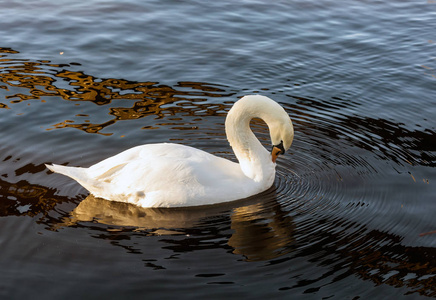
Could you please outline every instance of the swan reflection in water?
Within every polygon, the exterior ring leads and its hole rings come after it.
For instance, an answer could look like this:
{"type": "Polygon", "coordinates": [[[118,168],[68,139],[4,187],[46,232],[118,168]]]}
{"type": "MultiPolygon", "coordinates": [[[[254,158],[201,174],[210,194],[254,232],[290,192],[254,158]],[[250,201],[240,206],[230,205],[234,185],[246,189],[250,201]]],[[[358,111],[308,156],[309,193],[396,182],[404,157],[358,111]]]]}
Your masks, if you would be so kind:
{"type": "Polygon", "coordinates": [[[324,282],[327,277],[334,276],[334,280],[348,276],[358,277],[364,281],[370,280],[377,285],[386,284],[397,288],[402,287],[409,293],[416,293],[432,297],[436,296],[435,255],[435,248],[405,244],[404,237],[387,232],[370,228],[364,223],[345,218],[328,216],[301,211],[297,208],[289,209],[292,204],[280,202],[280,193],[273,188],[255,197],[225,204],[201,207],[164,209],[152,208],[142,208],[129,204],[108,201],[90,196],[84,199],[74,210],[72,206],[79,200],[54,195],[55,191],[41,186],[29,184],[24,181],[12,184],[0,179],[0,188],[9,197],[0,202],[0,216],[28,216],[37,218],[37,223],[46,225],[48,230],[56,230],[65,227],[81,227],[92,233],[92,237],[110,241],[112,245],[124,248],[130,253],[145,253],[148,244],[146,239],[141,239],[145,244],[139,243],[131,237],[166,235],[164,239],[159,240],[163,248],[179,253],[208,249],[222,249],[243,257],[248,261],[264,261],[268,263],[302,263],[316,264],[320,272],[310,280],[303,280],[309,274],[303,274],[303,279],[294,286],[299,287],[324,282]],[[15,197],[21,200],[7,200],[15,197]]]}
{"type": "MultiPolygon", "coordinates": [[[[82,222],[93,222],[118,227],[121,232],[126,227],[136,231],[144,231],[151,235],[166,235],[189,234],[190,230],[197,228],[206,228],[211,221],[215,227],[217,222],[223,226],[228,227],[228,218],[230,218],[231,235],[228,239],[227,244],[234,249],[233,253],[244,256],[249,261],[268,260],[283,255],[294,241],[293,234],[295,227],[291,217],[284,214],[276,200],[265,201],[249,199],[237,201],[232,204],[227,204],[185,208],[143,208],[132,204],[110,201],[89,195],[70,213],[69,217],[64,217],[62,222],[56,225],[57,228],[65,226],[74,226],[82,222]]],[[[115,231],[118,229],[107,229],[115,231]]]]}

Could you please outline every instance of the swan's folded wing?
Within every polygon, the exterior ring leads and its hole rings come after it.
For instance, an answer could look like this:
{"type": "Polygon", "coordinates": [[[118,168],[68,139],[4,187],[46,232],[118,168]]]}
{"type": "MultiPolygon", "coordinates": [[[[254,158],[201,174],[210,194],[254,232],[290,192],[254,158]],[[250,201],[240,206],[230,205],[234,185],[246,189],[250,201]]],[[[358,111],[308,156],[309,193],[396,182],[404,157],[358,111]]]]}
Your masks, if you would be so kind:
{"type": "Polygon", "coordinates": [[[115,173],[119,172],[124,166],[133,160],[137,159],[140,153],[145,146],[138,146],[127,150],[103,160],[93,165],[87,169],[88,176],[99,180],[103,180],[108,177],[113,177],[115,173]]]}
{"type": "Polygon", "coordinates": [[[118,174],[118,172],[122,170],[122,169],[127,163],[126,161],[125,163],[121,163],[112,167],[99,175],[94,177],[95,180],[102,181],[109,183],[113,180],[111,179],[118,174]]]}

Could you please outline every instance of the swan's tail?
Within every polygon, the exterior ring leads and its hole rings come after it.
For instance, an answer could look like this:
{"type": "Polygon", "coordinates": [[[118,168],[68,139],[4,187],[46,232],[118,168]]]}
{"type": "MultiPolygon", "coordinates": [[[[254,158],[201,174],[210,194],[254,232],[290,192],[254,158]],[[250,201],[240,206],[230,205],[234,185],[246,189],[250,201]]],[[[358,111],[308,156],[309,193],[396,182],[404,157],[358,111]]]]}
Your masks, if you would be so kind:
{"type": "Polygon", "coordinates": [[[62,174],[71,178],[77,181],[85,179],[84,178],[85,173],[83,169],[84,168],[73,167],[69,167],[55,164],[51,165],[46,164],[45,166],[50,170],[53,172],[62,174]]]}
{"type": "Polygon", "coordinates": [[[51,165],[46,165],[48,164],[44,165],[50,170],[53,172],[61,174],[69,177],[75,180],[76,181],[89,191],[93,190],[92,186],[99,185],[97,181],[90,178],[87,173],[86,168],[76,167],[71,167],[53,164],[51,165]]]}

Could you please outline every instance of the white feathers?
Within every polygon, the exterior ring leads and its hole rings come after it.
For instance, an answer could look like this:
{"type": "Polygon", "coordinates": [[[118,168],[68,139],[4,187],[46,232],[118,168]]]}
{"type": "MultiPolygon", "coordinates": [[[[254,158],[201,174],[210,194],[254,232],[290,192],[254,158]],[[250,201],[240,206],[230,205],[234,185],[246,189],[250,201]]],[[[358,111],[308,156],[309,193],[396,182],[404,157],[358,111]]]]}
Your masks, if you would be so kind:
{"type": "Polygon", "coordinates": [[[238,159],[239,164],[213,155],[198,149],[183,145],[166,143],[145,145],[134,147],[102,161],[88,168],[80,168],[55,165],[47,166],[50,170],[73,178],[95,196],[114,201],[128,202],[144,207],[174,207],[204,205],[225,202],[245,198],[268,189],[273,184],[275,175],[275,165],[271,159],[271,155],[260,143],[249,128],[249,121],[254,117],[263,118],[273,132],[271,136],[286,141],[289,146],[293,138],[293,128],[288,115],[277,103],[267,97],[259,96],[245,96],[235,104],[229,112],[226,121],[226,129],[227,137],[238,159]]]}

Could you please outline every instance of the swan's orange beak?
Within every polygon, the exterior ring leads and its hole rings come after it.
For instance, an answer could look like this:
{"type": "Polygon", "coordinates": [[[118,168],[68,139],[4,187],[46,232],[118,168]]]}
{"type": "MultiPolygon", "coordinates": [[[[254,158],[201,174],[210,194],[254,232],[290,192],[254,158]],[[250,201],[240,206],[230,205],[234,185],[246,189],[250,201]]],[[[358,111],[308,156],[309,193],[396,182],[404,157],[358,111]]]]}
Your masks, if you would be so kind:
{"type": "Polygon", "coordinates": [[[274,145],[271,151],[272,158],[272,162],[275,163],[277,158],[279,154],[284,154],[285,152],[284,146],[283,145],[283,141],[281,141],[280,144],[276,145],[274,145]]]}
{"type": "Polygon", "coordinates": [[[275,146],[272,149],[271,153],[272,155],[272,162],[275,163],[278,156],[278,155],[282,153],[282,150],[279,148],[275,146]]]}

